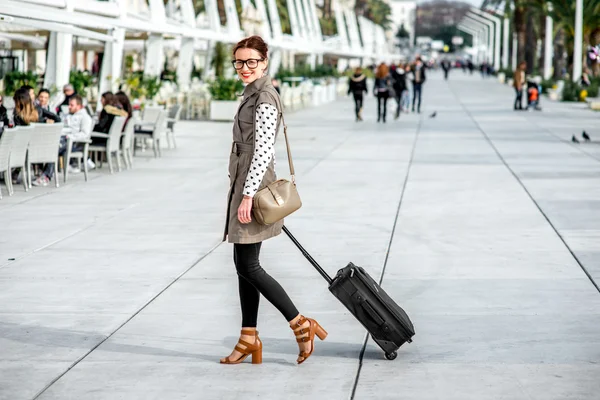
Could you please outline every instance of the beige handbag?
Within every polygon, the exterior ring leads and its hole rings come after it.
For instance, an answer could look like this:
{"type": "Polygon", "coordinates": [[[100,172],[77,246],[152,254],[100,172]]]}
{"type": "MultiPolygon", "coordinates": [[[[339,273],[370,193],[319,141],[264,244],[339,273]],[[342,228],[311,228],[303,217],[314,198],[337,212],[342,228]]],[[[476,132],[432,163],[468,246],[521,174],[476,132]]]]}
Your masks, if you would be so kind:
{"type": "Polygon", "coordinates": [[[302,204],[296,188],[295,175],[287,133],[287,128],[282,114],[282,120],[284,127],[284,133],[288,157],[289,166],[291,177],[291,182],[285,179],[280,179],[273,182],[257,192],[253,199],[253,212],[255,220],[262,225],[269,225],[281,220],[294,212],[300,208],[302,204]]]}

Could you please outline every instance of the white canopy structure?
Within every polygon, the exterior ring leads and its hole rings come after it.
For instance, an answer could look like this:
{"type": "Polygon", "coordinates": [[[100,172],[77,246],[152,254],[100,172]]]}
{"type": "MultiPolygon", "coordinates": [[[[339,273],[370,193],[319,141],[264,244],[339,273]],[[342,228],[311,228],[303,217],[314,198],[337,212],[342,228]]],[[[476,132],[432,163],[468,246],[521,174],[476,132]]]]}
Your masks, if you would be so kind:
{"type": "Polygon", "coordinates": [[[348,62],[363,64],[380,61],[391,61],[400,56],[392,53],[393,47],[386,39],[383,28],[354,13],[352,0],[333,0],[338,36],[324,38],[318,18],[315,0],[287,0],[292,34],[283,33],[279,14],[275,0],[255,0],[253,5],[250,0],[241,0],[244,19],[240,21],[234,0],[205,0],[206,12],[195,15],[192,0],[169,0],[165,6],[165,0],[1,0],[0,5],[0,40],[16,40],[27,41],[38,46],[48,38],[45,74],[45,86],[60,86],[68,82],[71,69],[74,37],[97,45],[104,54],[101,71],[100,90],[114,89],[115,79],[121,75],[126,39],[134,39],[138,47],[142,39],[144,54],[144,73],[155,76],[162,72],[165,54],[165,42],[177,43],[179,52],[177,72],[180,87],[185,88],[190,81],[194,56],[201,49],[206,60],[210,59],[216,42],[234,43],[251,34],[260,34],[271,46],[271,73],[276,72],[282,63],[287,64],[297,55],[305,55],[312,66],[326,55],[348,62]],[[226,24],[222,26],[217,1],[221,1],[226,14],[226,24]]]}

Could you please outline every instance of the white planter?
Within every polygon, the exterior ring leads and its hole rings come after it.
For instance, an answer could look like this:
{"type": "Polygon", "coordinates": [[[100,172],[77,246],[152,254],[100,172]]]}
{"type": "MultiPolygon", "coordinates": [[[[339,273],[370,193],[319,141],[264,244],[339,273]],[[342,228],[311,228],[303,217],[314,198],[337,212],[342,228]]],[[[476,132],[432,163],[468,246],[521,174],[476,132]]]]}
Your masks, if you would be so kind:
{"type": "Polygon", "coordinates": [[[209,116],[210,120],[217,121],[233,121],[239,105],[240,101],[226,101],[212,100],[210,103],[210,112],[209,116]]]}
{"type": "Polygon", "coordinates": [[[503,72],[499,72],[497,76],[500,83],[504,83],[506,79],[506,74],[503,72]]]}

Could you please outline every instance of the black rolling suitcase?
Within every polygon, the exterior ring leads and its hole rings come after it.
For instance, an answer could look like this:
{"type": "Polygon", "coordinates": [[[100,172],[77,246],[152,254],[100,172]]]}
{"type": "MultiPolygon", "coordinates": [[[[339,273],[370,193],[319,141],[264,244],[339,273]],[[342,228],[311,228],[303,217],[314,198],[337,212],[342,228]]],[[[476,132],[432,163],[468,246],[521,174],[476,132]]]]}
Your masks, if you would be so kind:
{"type": "Polygon", "coordinates": [[[335,277],[331,278],[293,236],[284,225],[283,230],[302,253],[324,278],[329,284],[329,289],[368,331],[375,342],[383,349],[388,360],[396,359],[398,348],[406,342],[412,342],[412,338],[415,334],[413,325],[408,316],[367,273],[364,269],[351,263],[339,270],[335,277]]]}

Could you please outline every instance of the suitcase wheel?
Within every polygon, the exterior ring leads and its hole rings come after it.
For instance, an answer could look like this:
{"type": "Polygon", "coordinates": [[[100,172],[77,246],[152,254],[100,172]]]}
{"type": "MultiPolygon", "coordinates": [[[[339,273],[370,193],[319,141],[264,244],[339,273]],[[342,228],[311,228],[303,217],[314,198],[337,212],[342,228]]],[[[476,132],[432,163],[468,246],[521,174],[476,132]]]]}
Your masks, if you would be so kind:
{"type": "Polygon", "coordinates": [[[385,355],[386,359],[391,360],[392,360],[396,359],[397,355],[397,352],[395,351],[390,353],[385,353],[385,355]]]}

